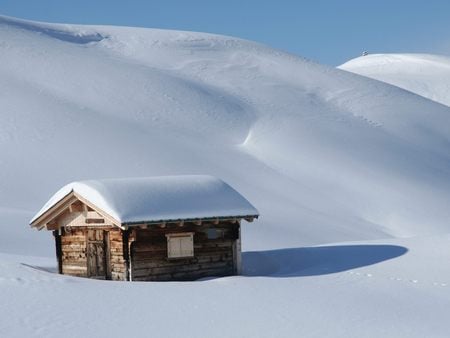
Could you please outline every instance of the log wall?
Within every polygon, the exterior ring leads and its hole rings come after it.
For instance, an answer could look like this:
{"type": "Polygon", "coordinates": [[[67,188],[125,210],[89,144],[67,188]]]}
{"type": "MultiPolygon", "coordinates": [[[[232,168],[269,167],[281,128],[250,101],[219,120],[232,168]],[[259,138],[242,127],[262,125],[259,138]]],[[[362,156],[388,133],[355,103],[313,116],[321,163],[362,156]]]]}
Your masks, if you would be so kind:
{"type": "MultiPolygon", "coordinates": [[[[88,277],[88,268],[87,237],[89,229],[94,229],[98,230],[98,227],[77,227],[68,232],[63,230],[60,236],[61,250],[61,265],[60,270],[62,274],[83,277],[88,277]]],[[[105,245],[104,249],[106,254],[105,261],[106,267],[105,279],[120,280],[127,280],[126,261],[125,263],[122,236],[122,230],[111,228],[110,229],[104,228],[105,236],[105,245]]]]}
{"type": "Polygon", "coordinates": [[[63,232],[61,235],[61,264],[62,262],[61,270],[63,274],[71,275],[74,276],[87,277],[87,266],[86,243],[86,229],[75,229],[69,232],[63,232]]]}
{"type": "Polygon", "coordinates": [[[122,235],[122,231],[111,231],[109,236],[110,244],[110,258],[111,280],[128,280],[127,275],[127,266],[124,253],[124,248],[125,250],[124,244],[122,240],[123,236],[122,235]]]}
{"type": "Polygon", "coordinates": [[[131,280],[136,281],[147,281],[192,280],[212,276],[226,276],[236,274],[237,264],[234,248],[239,232],[239,224],[219,223],[218,225],[204,224],[202,226],[186,225],[181,228],[145,229],[135,229],[135,240],[131,245],[131,280]],[[165,235],[169,233],[181,233],[184,232],[194,232],[194,257],[169,259],[167,253],[167,240],[165,235]],[[215,239],[208,239],[208,232],[212,229],[219,230],[221,235],[215,239]]]}
{"type": "Polygon", "coordinates": [[[92,272],[89,266],[88,240],[93,234],[93,229],[105,232],[98,238],[93,238],[98,242],[101,236],[105,241],[105,279],[143,281],[195,280],[200,278],[214,276],[226,276],[236,274],[238,269],[239,233],[239,223],[223,222],[218,224],[204,223],[200,225],[189,223],[180,226],[176,224],[170,224],[163,228],[157,226],[145,227],[135,227],[131,230],[123,231],[117,228],[103,227],[72,227],[70,231],[62,230],[59,236],[55,231],[55,239],[61,250],[60,261],[60,272],[67,275],[83,277],[89,277],[92,272]],[[168,258],[166,234],[192,232],[194,244],[194,256],[187,258],[168,258]]]}

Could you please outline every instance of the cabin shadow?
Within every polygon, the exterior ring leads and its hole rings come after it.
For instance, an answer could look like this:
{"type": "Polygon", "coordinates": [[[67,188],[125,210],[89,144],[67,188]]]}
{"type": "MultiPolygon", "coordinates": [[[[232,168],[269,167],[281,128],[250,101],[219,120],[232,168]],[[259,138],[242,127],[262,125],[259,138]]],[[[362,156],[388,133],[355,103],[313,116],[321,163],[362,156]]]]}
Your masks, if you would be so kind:
{"type": "Polygon", "coordinates": [[[390,245],[338,245],[334,246],[327,246],[283,249],[266,251],[243,252],[243,276],[286,277],[316,276],[336,273],[371,265],[395,258],[405,254],[409,250],[403,246],[390,245]]]}

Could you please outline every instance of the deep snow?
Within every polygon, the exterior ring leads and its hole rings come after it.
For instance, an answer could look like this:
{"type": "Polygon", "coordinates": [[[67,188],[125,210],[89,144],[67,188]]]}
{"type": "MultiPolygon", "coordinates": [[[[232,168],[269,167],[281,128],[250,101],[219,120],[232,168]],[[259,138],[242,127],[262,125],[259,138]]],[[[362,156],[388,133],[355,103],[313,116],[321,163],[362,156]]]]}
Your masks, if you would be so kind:
{"type": "MultiPolygon", "coordinates": [[[[330,68],[247,41],[209,34],[132,28],[43,25],[3,17],[1,21],[0,88],[3,113],[0,128],[0,146],[2,166],[0,185],[0,206],[29,211],[31,217],[55,190],[71,181],[94,178],[129,177],[181,174],[210,174],[224,179],[250,200],[263,216],[257,225],[244,228],[247,249],[274,248],[342,241],[441,233],[448,231],[449,207],[449,109],[397,88],[339,70],[330,68]],[[100,35],[102,40],[75,44],[72,39],[100,35]],[[53,36],[57,30],[74,37],[67,40],[53,36]],[[17,190],[17,181],[25,188],[17,190]]],[[[27,224],[24,218],[18,224],[27,224]]]]}
{"type": "Polygon", "coordinates": [[[145,336],[152,330],[160,336],[182,336],[337,337],[445,337],[450,329],[446,314],[449,304],[448,246],[450,182],[450,108],[394,86],[341,70],[324,66],[248,41],[210,34],[135,28],[41,24],[0,16],[0,253],[0,279],[2,294],[0,336],[98,336],[131,334],[145,336]],[[243,227],[243,245],[246,276],[189,283],[122,283],[93,281],[60,276],[32,268],[45,266],[54,269],[52,234],[32,231],[26,224],[52,193],[68,182],[96,177],[133,177],[206,173],[222,178],[246,197],[262,213],[259,221],[243,227]]]}
{"type": "Polygon", "coordinates": [[[72,192],[76,193],[106,213],[120,223],[152,222],[188,219],[222,217],[234,217],[259,216],[258,211],[240,194],[227,184],[218,178],[206,175],[180,175],[176,176],[162,176],[137,178],[101,179],[73,182],[63,187],[55,193],[32,219],[31,224],[56,204],[72,192]]]}
{"type": "Polygon", "coordinates": [[[437,55],[423,54],[372,54],[351,60],[338,67],[339,68],[388,83],[410,91],[445,105],[450,106],[450,57],[437,55]]]}
{"type": "Polygon", "coordinates": [[[0,255],[0,284],[2,296],[0,335],[7,337],[77,337],[81,335],[89,337],[129,336],[148,337],[150,333],[162,337],[396,337],[448,337],[448,307],[450,303],[450,274],[447,268],[450,251],[449,235],[436,238],[399,239],[364,243],[331,244],[324,246],[244,253],[244,276],[232,277],[193,282],[107,282],[57,275],[39,269],[53,268],[53,260],[0,255]]]}

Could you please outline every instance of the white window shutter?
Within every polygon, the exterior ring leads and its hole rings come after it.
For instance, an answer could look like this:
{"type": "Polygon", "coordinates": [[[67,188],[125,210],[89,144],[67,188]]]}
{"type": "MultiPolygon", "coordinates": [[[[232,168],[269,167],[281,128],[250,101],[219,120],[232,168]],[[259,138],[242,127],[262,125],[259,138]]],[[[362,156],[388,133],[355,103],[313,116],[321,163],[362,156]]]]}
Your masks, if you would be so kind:
{"type": "Polygon", "coordinates": [[[194,255],[193,237],[193,233],[175,233],[173,234],[166,234],[167,242],[168,258],[174,258],[193,257],[194,255]]]}

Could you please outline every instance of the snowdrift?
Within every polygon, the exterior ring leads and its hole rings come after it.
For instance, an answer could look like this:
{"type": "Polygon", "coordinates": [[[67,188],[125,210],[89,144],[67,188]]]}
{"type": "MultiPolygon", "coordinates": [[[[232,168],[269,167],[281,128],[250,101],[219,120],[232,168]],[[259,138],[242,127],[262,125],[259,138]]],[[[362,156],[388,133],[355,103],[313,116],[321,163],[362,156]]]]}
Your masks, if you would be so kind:
{"type": "MultiPolygon", "coordinates": [[[[243,244],[246,250],[293,247],[331,242],[442,233],[449,232],[450,166],[450,109],[399,88],[344,71],[328,67],[248,41],[210,34],[135,28],[44,24],[0,16],[0,102],[2,107],[0,130],[0,205],[3,211],[0,217],[2,237],[29,231],[27,221],[59,187],[71,181],[94,178],[187,174],[208,174],[223,178],[250,200],[262,215],[259,225],[244,227],[243,244]],[[8,210],[24,210],[11,216],[8,210]]],[[[38,254],[53,255],[53,249],[49,238],[48,245],[35,247],[38,254]]],[[[46,234],[35,233],[36,243],[46,234]]]]}
{"type": "Polygon", "coordinates": [[[425,54],[372,54],[351,60],[338,67],[338,68],[375,79],[397,86],[445,105],[450,106],[450,57],[425,54]]]}
{"type": "Polygon", "coordinates": [[[423,93],[411,87],[410,78],[394,75],[392,83],[406,82],[408,91],[370,78],[320,65],[249,41],[211,34],[118,27],[63,25],[32,22],[0,16],[0,287],[2,294],[0,312],[0,336],[15,337],[148,336],[148,332],[167,337],[275,337],[447,337],[450,275],[448,269],[450,217],[450,108],[422,96],[443,102],[446,89],[437,90],[439,79],[431,67],[423,68],[424,78],[436,80],[423,93]],[[61,185],[92,178],[203,174],[219,176],[244,195],[261,212],[259,221],[242,227],[244,275],[189,283],[131,283],[87,280],[55,274],[54,248],[51,235],[28,229],[28,221],[61,185]]]}

